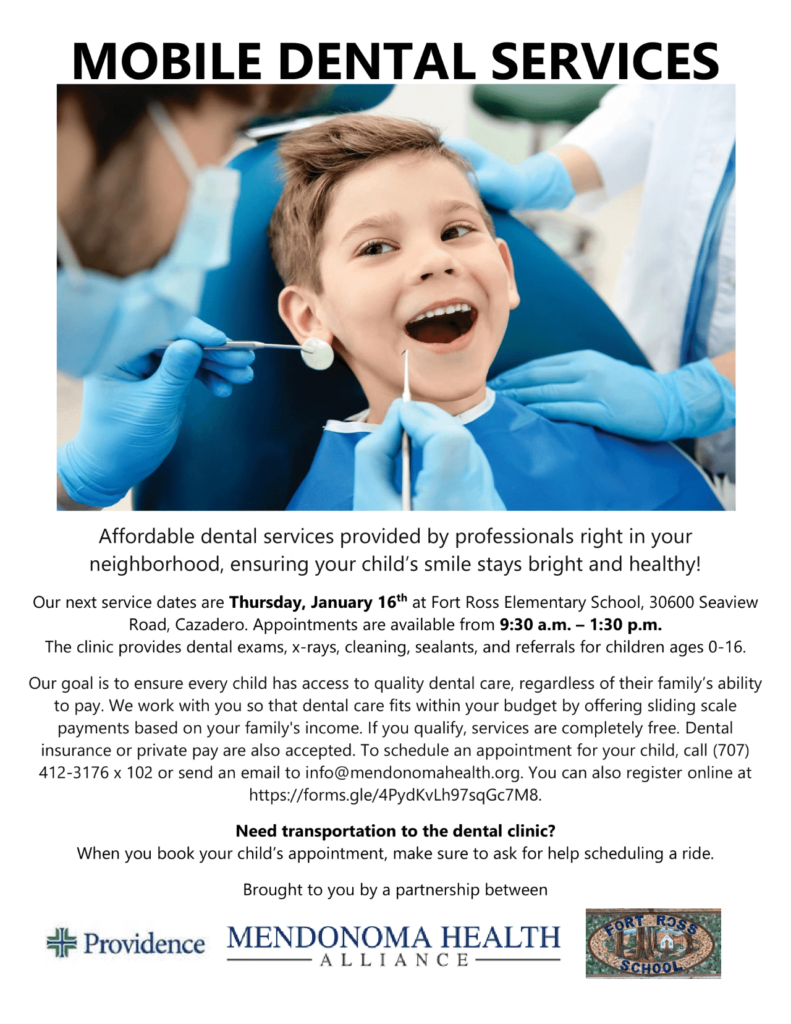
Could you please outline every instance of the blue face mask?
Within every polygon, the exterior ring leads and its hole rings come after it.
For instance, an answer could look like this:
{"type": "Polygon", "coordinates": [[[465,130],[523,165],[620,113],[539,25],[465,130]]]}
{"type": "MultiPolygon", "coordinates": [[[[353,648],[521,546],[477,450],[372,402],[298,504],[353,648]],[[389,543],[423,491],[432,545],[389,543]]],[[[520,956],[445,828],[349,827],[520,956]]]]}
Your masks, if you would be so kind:
{"type": "Polygon", "coordinates": [[[148,111],[191,184],[186,210],[171,251],[152,268],[122,279],[81,265],[59,221],[57,251],[61,262],[57,277],[58,325],[58,368],[77,377],[105,370],[151,351],[176,336],[189,318],[198,312],[206,271],[228,263],[233,216],[239,193],[240,176],[237,170],[212,166],[198,167],[186,144],[162,105],[152,102],[148,111]]]}

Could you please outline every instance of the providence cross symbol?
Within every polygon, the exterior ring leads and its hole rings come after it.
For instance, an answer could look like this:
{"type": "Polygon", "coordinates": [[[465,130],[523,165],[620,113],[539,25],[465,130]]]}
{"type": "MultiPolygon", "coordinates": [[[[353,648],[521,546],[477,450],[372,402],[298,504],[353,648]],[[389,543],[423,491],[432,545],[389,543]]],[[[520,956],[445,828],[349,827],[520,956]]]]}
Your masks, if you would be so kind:
{"type": "Polygon", "coordinates": [[[70,950],[77,948],[77,938],[70,936],[68,928],[56,928],[54,936],[47,937],[47,949],[53,949],[57,958],[68,957],[70,950]]]}

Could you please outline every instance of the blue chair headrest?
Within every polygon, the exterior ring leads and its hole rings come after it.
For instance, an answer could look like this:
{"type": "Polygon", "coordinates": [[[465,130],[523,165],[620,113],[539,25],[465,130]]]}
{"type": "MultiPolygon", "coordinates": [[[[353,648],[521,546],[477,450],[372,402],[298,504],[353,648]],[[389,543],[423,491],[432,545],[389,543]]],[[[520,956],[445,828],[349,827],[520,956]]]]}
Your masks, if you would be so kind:
{"type": "Polygon", "coordinates": [[[358,112],[371,109],[385,100],[396,87],[392,84],[361,84],[347,83],[334,86],[320,87],[306,106],[301,107],[298,114],[292,112],[270,117],[261,117],[252,123],[252,127],[259,125],[272,125],[292,120],[296,117],[309,117],[358,112]]]}

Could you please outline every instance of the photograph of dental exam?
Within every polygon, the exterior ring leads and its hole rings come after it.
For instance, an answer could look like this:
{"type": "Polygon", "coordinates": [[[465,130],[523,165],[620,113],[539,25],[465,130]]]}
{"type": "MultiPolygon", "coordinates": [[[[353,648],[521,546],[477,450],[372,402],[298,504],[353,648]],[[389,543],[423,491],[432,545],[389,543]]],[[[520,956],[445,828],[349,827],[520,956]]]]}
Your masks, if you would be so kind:
{"type": "MultiPolygon", "coordinates": [[[[208,158],[178,99],[146,94],[166,87],[137,87],[131,128],[156,152],[160,177],[146,173],[145,184],[179,191],[183,219],[170,254],[134,275],[103,275],[79,233],[87,219],[59,217],[59,365],[87,378],[79,432],[79,392],[65,376],[59,382],[59,508],[162,509],[717,509],[734,506],[733,242],[735,157],[732,86],[651,84],[616,86],[420,86],[338,85],[291,97],[289,112],[237,110],[247,122],[227,159],[208,158]],[[187,307],[198,314],[178,329],[161,308],[173,262],[197,256],[189,242],[192,205],[207,215],[223,237],[202,250],[187,307]],[[196,350],[164,432],[155,423],[157,376],[185,345],[196,350]],[[119,352],[127,341],[135,348],[134,375],[119,352]],[[443,138],[422,121],[443,125],[443,138]]],[[[114,170],[128,153],[118,132],[103,159],[114,170]]],[[[138,241],[119,215],[112,252],[138,241]]],[[[93,112],[112,101],[91,87],[93,112]]],[[[59,158],[68,153],[59,109],[59,158]]],[[[111,125],[116,112],[104,110],[100,125],[111,125]]]]}

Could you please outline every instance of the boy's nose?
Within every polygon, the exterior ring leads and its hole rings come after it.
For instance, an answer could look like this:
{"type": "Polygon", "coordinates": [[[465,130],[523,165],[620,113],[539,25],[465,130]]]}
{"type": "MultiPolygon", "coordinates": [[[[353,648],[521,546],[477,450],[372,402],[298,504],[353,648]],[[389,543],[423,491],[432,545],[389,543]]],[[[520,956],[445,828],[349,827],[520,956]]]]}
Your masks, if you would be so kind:
{"type": "MultiPolygon", "coordinates": [[[[422,281],[426,280],[433,276],[433,272],[429,271],[420,275],[422,281]]],[[[454,274],[454,270],[452,267],[444,268],[444,273],[450,275],[454,274]]]]}
{"type": "Polygon", "coordinates": [[[434,276],[439,276],[444,274],[451,275],[458,273],[459,266],[446,246],[429,246],[418,257],[416,268],[421,281],[425,281],[434,276]]]}

